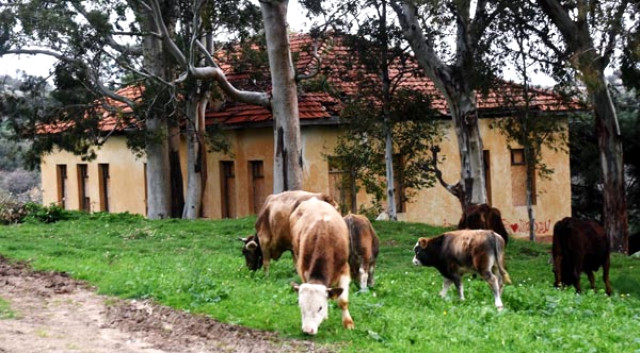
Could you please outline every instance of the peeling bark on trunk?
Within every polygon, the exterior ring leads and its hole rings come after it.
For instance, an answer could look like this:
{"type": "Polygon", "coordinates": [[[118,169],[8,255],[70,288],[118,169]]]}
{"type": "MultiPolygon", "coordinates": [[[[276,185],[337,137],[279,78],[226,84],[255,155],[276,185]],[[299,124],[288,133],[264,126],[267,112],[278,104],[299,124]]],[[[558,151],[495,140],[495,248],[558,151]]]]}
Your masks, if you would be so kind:
{"type": "Polygon", "coordinates": [[[590,90],[593,100],[595,115],[595,127],[598,140],[604,188],[603,198],[604,202],[604,227],[610,240],[612,250],[626,254],[628,250],[628,217],[625,193],[623,153],[622,141],[617,122],[617,117],[608,89],[604,80],[604,74],[600,73],[601,85],[590,90]]]}
{"type": "Polygon", "coordinates": [[[302,152],[298,106],[297,87],[295,79],[295,72],[292,61],[286,20],[288,5],[288,0],[274,0],[270,1],[261,1],[260,5],[264,23],[272,84],[272,99],[271,106],[274,119],[274,140],[276,144],[274,148],[274,194],[287,190],[293,190],[302,189],[303,185],[302,158],[302,152]]]}
{"type": "MultiPolygon", "coordinates": [[[[170,170],[169,155],[168,128],[166,120],[160,115],[156,109],[150,109],[149,114],[146,118],[146,130],[147,136],[145,149],[147,160],[147,217],[150,219],[161,219],[171,216],[171,198],[170,194],[171,190],[170,182],[171,178],[170,170]]],[[[147,70],[162,78],[165,73],[163,62],[162,42],[150,34],[143,40],[144,54],[144,63],[147,70]]],[[[154,29],[152,25],[150,28],[154,29]]]]}

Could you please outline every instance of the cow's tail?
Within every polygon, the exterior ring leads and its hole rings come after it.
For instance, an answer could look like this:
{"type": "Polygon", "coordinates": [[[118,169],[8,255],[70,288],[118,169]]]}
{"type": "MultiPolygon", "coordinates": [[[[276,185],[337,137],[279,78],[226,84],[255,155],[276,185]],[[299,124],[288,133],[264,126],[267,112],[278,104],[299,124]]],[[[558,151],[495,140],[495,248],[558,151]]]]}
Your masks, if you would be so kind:
{"type": "Polygon", "coordinates": [[[504,267],[504,240],[498,233],[492,232],[492,236],[490,237],[492,246],[494,253],[495,258],[497,267],[500,275],[503,279],[504,283],[510,284],[512,283],[509,275],[504,267]],[[498,241],[498,237],[503,240],[503,242],[498,241]]]}

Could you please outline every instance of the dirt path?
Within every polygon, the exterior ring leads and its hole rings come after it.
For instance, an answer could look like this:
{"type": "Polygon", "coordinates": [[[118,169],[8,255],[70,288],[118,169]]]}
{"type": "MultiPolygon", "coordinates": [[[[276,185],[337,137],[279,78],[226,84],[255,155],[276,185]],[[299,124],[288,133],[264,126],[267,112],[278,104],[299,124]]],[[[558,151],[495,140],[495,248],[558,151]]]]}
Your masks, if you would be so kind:
{"type": "Polygon", "coordinates": [[[0,353],[88,352],[101,353],[155,353],[174,352],[179,353],[232,352],[327,352],[327,348],[319,349],[313,342],[286,340],[278,337],[275,333],[248,329],[243,327],[220,323],[205,317],[190,314],[157,305],[147,301],[125,301],[98,295],[88,286],[59,273],[31,271],[26,264],[10,263],[0,255],[0,298],[9,302],[11,311],[15,313],[15,318],[0,319],[0,353]]]}

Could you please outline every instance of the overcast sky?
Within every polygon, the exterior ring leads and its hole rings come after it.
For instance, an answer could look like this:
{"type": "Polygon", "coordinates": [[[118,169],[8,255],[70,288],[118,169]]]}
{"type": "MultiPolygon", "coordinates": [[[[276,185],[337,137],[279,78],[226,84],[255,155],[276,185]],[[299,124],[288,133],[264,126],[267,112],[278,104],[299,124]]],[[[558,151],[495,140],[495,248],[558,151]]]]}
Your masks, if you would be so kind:
{"type": "MultiPolygon", "coordinates": [[[[46,77],[51,69],[56,60],[52,57],[41,55],[34,56],[32,55],[23,55],[19,56],[13,55],[7,55],[0,58],[0,75],[8,75],[13,77],[17,76],[16,71],[21,70],[26,72],[31,75],[46,77]]],[[[303,31],[309,27],[308,20],[305,15],[306,11],[302,9],[297,0],[289,2],[288,20],[290,27],[293,31],[303,31]]],[[[550,86],[554,84],[553,80],[545,75],[538,74],[532,76],[532,82],[537,85],[550,86]]],[[[508,68],[505,72],[506,79],[513,81],[520,81],[508,68]]],[[[255,3],[258,4],[258,0],[251,0],[255,3]]]]}

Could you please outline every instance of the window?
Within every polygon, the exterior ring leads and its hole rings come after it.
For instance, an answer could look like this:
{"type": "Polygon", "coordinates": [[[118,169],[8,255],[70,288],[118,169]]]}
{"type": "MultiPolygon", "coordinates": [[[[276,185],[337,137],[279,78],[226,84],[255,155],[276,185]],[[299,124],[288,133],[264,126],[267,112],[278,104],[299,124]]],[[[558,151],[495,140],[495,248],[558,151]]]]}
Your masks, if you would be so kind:
{"type": "Polygon", "coordinates": [[[234,161],[220,161],[221,179],[221,188],[222,218],[236,218],[235,186],[235,182],[234,161]]]}
{"type": "Polygon", "coordinates": [[[254,214],[257,214],[262,206],[267,196],[267,189],[265,184],[264,169],[263,161],[249,161],[250,179],[250,188],[251,196],[250,194],[251,209],[254,214]]]}
{"type": "Polygon", "coordinates": [[[67,185],[67,165],[56,165],[57,189],[57,202],[59,206],[66,210],[67,185]]]}
{"type": "MultiPolygon", "coordinates": [[[[527,173],[529,169],[526,163],[524,151],[523,149],[511,149],[511,165],[512,201],[514,206],[527,206],[527,173]]],[[[536,177],[535,169],[530,170],[532,186],[531,191],[531,201],[534,206],[536,203],[536,184],[535,175],[536,177]]]]}
{"type": "Polygon", "coordinates": [[[511,149],[511,165],[515,166],[518,165],[526,165],[524,153],[524,149],[511,149]]]}
{"type": "Polygon", "coordinates": [[[109,205],[109,195],[110,197],[109,188],[110,181],[109,170],[109,164],[98,164],[99,171],[100,205],[100,210],[106,212],[110,212],[109,205]]]}
{"type": "Polygon", "coordinates": [[[357,213],[357,206],[355,198],[356,191],[352,176],[349,170],[343,165],[346,163],[341,163],[339,157],[329,157],[328,160],[329,186],[329,195],[340,205],[340,211],[344,214],[349,213],[347,212],[357,213]]]}
{"type": "Polygon", "coordinates": [[[86,164],[77,164],[78,182],[79,209],[84,211],[90,212],[90,199],[88,189],[88,169],[86,164]]]}

